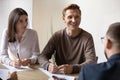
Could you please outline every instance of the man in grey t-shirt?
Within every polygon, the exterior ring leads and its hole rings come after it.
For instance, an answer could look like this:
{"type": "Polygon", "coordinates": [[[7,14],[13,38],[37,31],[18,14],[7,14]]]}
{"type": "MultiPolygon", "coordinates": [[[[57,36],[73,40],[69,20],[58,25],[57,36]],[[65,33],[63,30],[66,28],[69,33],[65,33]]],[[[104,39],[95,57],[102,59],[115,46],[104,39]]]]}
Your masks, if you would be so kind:
{"type": "Polygon", "coordinates": [[[39,62],[42,67],[50,72],[55,73],[60,73],[67,74],[74,73],[78,73],[80,69],[83,64],[87,64],[96,63],[96,57],[95,52],[93,39],[91,34],[84,30],[80,28],[79,27],[81,20],[81,11],[78,5],[75,4],[71,4],[67,6],[63,9],[62,15],[63,13],[63,19],[67,27],[54,33],[48,42],[44,49],[39,57],[39,62]],[[56,63],[51,63],[49,60],[54,53],[56,63]]]}

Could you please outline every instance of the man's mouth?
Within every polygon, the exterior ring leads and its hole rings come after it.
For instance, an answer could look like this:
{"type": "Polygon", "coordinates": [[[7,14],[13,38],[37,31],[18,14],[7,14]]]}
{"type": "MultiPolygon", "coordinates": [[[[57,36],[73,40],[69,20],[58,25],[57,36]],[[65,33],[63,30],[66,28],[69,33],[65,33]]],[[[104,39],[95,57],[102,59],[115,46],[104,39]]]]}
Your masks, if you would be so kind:
{"type": "Polygon", "coordinates": [[[77,23],[72,23],[69,25],[73,26],[77,26],[77,23]]]}

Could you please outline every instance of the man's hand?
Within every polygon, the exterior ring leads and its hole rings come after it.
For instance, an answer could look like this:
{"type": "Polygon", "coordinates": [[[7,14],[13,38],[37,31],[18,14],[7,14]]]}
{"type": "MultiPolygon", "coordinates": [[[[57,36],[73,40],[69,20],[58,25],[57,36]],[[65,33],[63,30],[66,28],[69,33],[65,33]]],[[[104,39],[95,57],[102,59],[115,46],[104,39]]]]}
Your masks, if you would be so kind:
{"type": "Polygon", "coordinates": [[[29,66],[27,65],[31,64],[31,60],[29,59],[21,59],[21,62],[22,66],[29,66]]]}
{"type": "Polygon", "coordinates": [[[17,72],[13,72],[13,73],[8,74],[8,78],[10,78],[12,80],[18,80],[17,72]]]}
{"type": "Polygon", "coordinates": [[[58,73],[65,74],[71,74],[73,69],[73,67],[71,65],[65,64],[58,67],[58,73]]]}
{"type": "Polygon", "coordinates": [[[52,73],[57,73],[58,69],[58,66],[56,64],[50,63],[48,67],[48,71],[52,73]]]}

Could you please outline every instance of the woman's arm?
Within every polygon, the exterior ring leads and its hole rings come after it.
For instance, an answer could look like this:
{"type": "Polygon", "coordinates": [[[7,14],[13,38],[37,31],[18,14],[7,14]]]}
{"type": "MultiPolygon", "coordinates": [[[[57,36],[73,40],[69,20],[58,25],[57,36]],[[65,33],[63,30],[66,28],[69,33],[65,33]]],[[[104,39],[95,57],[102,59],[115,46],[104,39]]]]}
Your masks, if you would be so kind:
{"type": "Polygon", "coordinates": [[[33,37],[34,41],[33,40],[32,52],[33,54],[31,58],[29,59],[31,59],[31,63],[34,64],[37,62],[39,54],[40,54],[39,45],[38,36],[36,30],[35,33],[33,37]]]}
{"type": "Polygon", "coordinates": [[[3,32],[1,42],[1,46],[0,55],[0,59],[2,63],[9,65],[10,61],[8,54],[8,43],[9,45],[8,40],[7,30],[6,28],[3,32]]]}

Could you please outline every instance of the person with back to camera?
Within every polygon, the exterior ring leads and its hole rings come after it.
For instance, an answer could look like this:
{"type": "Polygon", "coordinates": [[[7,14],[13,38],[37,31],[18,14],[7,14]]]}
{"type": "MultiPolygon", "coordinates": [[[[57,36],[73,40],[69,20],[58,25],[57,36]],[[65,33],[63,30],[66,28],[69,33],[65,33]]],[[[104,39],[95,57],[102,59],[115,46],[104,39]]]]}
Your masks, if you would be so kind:
{"type": "Polygon", "coordinates": [[[96,63],[96,57],[95,52],[93,39],[91,34],[79,27],[81,20],[81,11],[78,5],[74,4],[71,4],[67,6],[63,9],[62,15],[63,13],[63,20],[65,23],[67,27],[54,33],[43,50],[38,59],[41,66],[46,70],[47,70],[52,73],[60,73],[65,74],[78,73],[80,69],[83,64],[89,64],[96,63]],[[54,53],[55,57],[55,63],[50,62],[49,60],[54,53]]]}
{"type": "Polygon", "coordinates": [[[116,23],[111,24],[108,30],[107,31],[105,38],[104,48],[105,52],[105,55],[107,59],[107,61],[102,63],[96,64],[83,65],[83,67],[81,69],[79,77],[79,80],[120,80],[120,22],[116,22],[116,23]]]}
{"type": "MultiPolygon", "coordinates": [[[[8,79],[6,80],[18,80],[17,72],[12,72],[14,73],[9,73],[8,75],[8,79]]],[[[1,77],[0,80],[3,80],[1,77]]]]}
{"type": "Polygon", "coordinates": [[[19,68],[21,66],[27,66],[31,64],[35,64],[37,61],[39,53],[40,53],[39,48],[38,38],[37,33],[36,31],[32,29],[28,29],[28,15],[26,11],[21,8],[14,8],[16,9],[12,10],[9,16],[8,23],[8,28],[4,30],[2,37],[1,47],[0,58],[1,62],[8,65],[19,68]]]}

